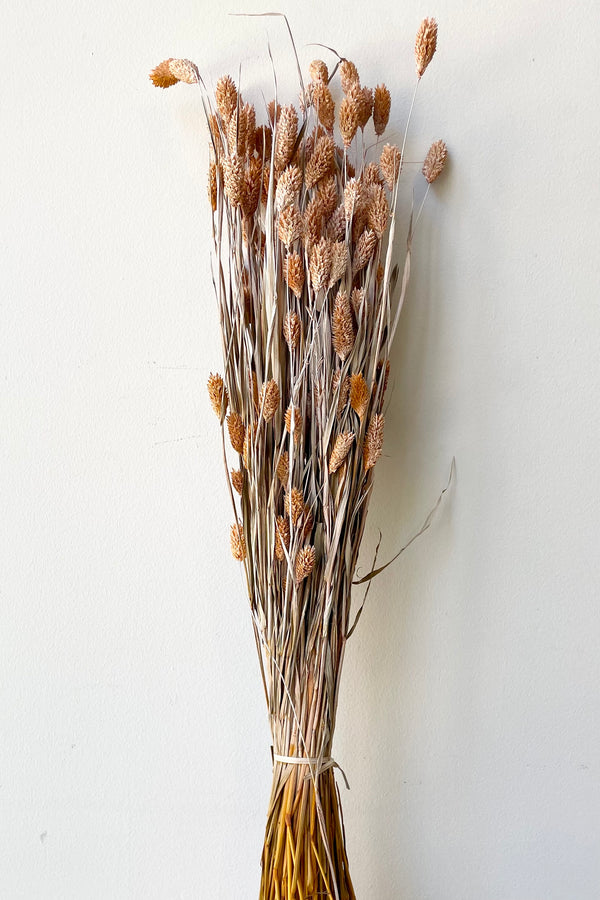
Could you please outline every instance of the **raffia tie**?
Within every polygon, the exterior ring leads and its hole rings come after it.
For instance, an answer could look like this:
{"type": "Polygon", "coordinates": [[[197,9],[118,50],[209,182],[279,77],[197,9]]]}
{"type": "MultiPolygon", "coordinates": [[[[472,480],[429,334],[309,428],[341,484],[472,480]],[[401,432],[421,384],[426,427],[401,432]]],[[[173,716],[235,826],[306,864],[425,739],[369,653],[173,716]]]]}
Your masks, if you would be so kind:
{"type": "Polygon", "coordinates": [[[338,768],[344,780],[347,789],[350,789],[348,781],[344,772],[337,762],[331,757],[308,757],[286,756],[278,754],[273,754],[273,761],[277,763],[296,765],[301,765],[309,767],[311,776],[316,777],[331,768],[338,768]]]}

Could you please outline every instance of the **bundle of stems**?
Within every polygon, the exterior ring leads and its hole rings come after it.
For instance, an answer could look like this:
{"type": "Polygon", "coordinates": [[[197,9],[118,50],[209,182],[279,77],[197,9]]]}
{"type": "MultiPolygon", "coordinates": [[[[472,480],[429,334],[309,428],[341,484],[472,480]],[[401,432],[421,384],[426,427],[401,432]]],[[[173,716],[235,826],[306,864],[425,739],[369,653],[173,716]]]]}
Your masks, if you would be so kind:
{"type": "MultiPolygon", "coordinates": [[[[376,463],[382,452],[391,347],[408,284],[413,223],[412,213],[402,279],[392,261],[398,194],[408,122],[401,147],[382,142],[392,103],[387,86],[362,87],[355,64],[339,56],[332,74],[321,59],[310,63],[310,81],[301,79],[300,109],[271,100],[265,111],[266,124],[257,125],[255,107],[244,101],[231,77],[219,78],[213,101],[192,61],[169,58],[150,74],[155,84],[165,88],[179,81],[200,85],[211,138],[209,188],[214,246],[213,278],[221,323],[224,375],[210,375],[208,387],[211,403],[220,423],[226,472],[234,519],[230,536],[232,554],[243,566],[272,732],[274,771],[262,860],[261,900],[304,900],[321,897],[349,900],[355,896],[350,878],[332,748],[344,652],[351,632],[351,589],[366,521],[376,463]],[[342,98],[337,113],[333,93],[339,73],[342,98]]],[[[417,86],[436,49],[436,21],[426,18],[416,35],[417,86]]],[[[445,144],[437,140],[429,150],[422,170],[429,185],[440,175],[446,156],[445,144]]]]}

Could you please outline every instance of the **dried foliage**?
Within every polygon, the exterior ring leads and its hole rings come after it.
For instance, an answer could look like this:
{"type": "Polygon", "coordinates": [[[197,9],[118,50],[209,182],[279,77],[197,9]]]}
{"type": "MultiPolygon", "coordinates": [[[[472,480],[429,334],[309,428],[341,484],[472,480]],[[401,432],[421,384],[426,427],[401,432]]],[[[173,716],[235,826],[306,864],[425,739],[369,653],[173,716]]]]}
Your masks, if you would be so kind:
{"type": "MultiPolygon", "coordinates": [[[[383,402],[389,374],[390,351],[408,283],[412,236],[409,232],[402,278],[392,259],[402,152],[395,144],[378,145],[390,118],[391,93],[382,83],[373,90],[361,84],[356,64],[342,58],[337,71],[343,93],[336,115],[327,64],[315,59],[309,66],[310,81],[302,88],[300,108],[269,102],[267,123],[257,125],[255,108],[243,100],[229,75],[218,79],[214,99],[207,94],[193,62],[168,59],[151,72],[153,83],[164,88],[181,81],[200,84],[210,132],[209,198],[214,240],[215,282],[223,340],[223,375],[209,376],[209,399],[223,429],[227,429],[232,450],[223,443],[235,520],[230,533],[231,552],[243,565],[272,726],[275,771],[262,862],[261,900],[302,900],[319,896],[337,900],[354,900],[331,758],[340,677],[350,622],[351,587],[364,531],[376,464],[382,453],[384,425],[383,402]],[[343,146],[336,145],[336,124],[343,146]]],[[[419,29],[415,48],[418,82],[436,51],[437,25],[427,18],[419,29]]],[[[422,170],[429,185],[440,175],[447,154],[440,140],[431,146],[422,170]]]]}

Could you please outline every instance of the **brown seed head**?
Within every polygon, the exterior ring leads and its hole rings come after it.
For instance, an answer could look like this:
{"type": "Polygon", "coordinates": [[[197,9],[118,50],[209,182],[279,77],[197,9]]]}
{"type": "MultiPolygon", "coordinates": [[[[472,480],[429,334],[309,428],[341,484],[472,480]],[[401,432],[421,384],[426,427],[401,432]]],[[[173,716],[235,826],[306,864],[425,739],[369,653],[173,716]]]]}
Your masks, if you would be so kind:
{"type": "Polygon", "coordinates": [[[222,377],[218,374],[210,373],[207,384],[210,402],[213,409],[218,418],[222,419],[226,411],[228,403],[228,395],[222,377]]]}
{"type": "Polygon", "coordinates": [[[336,438],[330,457],[329,466],[329,473],[332,474],[336,472],[345,460],[349,452],[355,437],[355,433],[351,431],[340,433],[336,438]]]}
{"type": "Polygon", "coordinates": [[[332,256],[332,242],[325,238],[321,238],[314,246],[310,254],[310,264],[309,264],[312,288],[316,292],[327,287],[331,270],[332,256]]]}
{"type": "Polygon", "coordinates": [[[287,248],[302,236],[303,228],[303,222],[301,214],[297,205],[292,205],[284,207],[279,214],[278,225],[278,231],[279,237],[282,242],[287,248]]]}
{"type": "Polygon", "coordinates": [[[377,235],[371,229],[367,228],[360,236],[353,256],[352,271],[354,276],[363,269],[370,261],[375,251],[378,240],[377,235]]]}
{"type": "Polygon", "coordinates": [[[343,59],[340,64],[339,68],[341,81],[342,90],[347,93],[353,85],[359,85],[360,83],[357,69],[354,63],[347,59],[343,59]]]}
{"type": "Polygon", "coordinates": [[[243,445],[242,456],[245,468],[249,471],[251,467],[253,454],[256,441],[256,434],[257,432],[256,423],[251,423],[246,427],[243,445]]]}
{"type": "Polygon", "coordinates": [[[256,148],[256,111],[254,105],[246,103],[242,107],[242,115],[244,122],[244,128],[245,142],[244,151],[247,156],[252,156],[256,148]]]}
{"type": "Polygon", "coordinates": [[[215,162],[211,161],[209,165],[208,194],[210,204],[213,212],[217,210],[217,166],[215,162]]]}
{"type": "Polygon", "coordinates": [[[244,475],[242,470],[231,469],[231,481],[232,485],[237,492],[241,495],[242,494],[244,479],[244,475]]]}
{"type": "Polygon", "coordinates": [[[438,178],[444,168],[447,156],[447,148],[445,144],[442,140],[438,140],[431,145],[423,165],[422,172],[426,179],[430,184],[438,178]]]}
{"type": "Polygon", "coordinates": [[[330,290],[335,284],[339,280],[343,277],[346,272],[348,261],[348,249],[345,241],[341,240],[332,244],[332,260],[328,286],[330,290]]]}
{"type": "Polygon", "coordinates": [[[358,103],[349,96],[345,96],[341,102],[340,106],[339,117],[340,132],[345,146],[349,147],[357,132],[360,120],[358,103]]]}
{"type": "Polygon", "coordinates": [[[383,415],[379,414],[374,414],[370,420],[365,439],[363,449],[363,464],[366,471],[374,467],[382,451],[385,419],[383,415]]]}
{"type": "Polygon", "coordinates": [[[384,83],[375,87],[374,97],[373,120],[376,135],[381,136],[384,132],[387,126],[389,119],[391,107],[391,95],[384,83]]]}
{"type": "Polygon", "coordinates": [[[277,516],[275,528],[275,555],[278,560],[282,561],[285,557],[285,550],[289,550],[290,536],[290,526],[289,519],[282,516],[277,516]]]}
{"type": "Polygon", "coordinates": [[[297,553],[295,568],[295,579],[298,584],[304,579],[310,575],[313,570],[315,565],[316,553],[314,546],[306,546],[297,553]]]}
{"type": "Polygon", "coordinates": [[[246,543],[242,528],[238,523],[232,525],[230,531],[230,541],[232,554],[236,560],[243,561],[246,556],[246,543]]]}
{"type": "Polygon", "coordinates": [[[371,116],[373,106],[373,93],[371,89],[367,88],[362,88],[357,84],[351,86],[346,97],[356,104],[358,119],[358,126],[363,130],[371,116]]]}
{"type": "Polygon", "coordinates": [[[338,196],[337,181],[335,175],[331,175],[322,179],[317,186],[317,193],[321,203],[324,217],[330,217],[338,206],[338,196]]]}
{"type": "Polygon", "coordinates": [[[245,432],[245,428],[240,415],[233,411],[227,416],[227,425],[231,444],[233,449],[237,452],[241,454],[243,451],[245,432]]]}
{"type": "Polygon", "coordinates": [[[365,289],[357,287],[353,289],[350,300],[351,300],[351,305],[356,319],[359,323],[365,309],[365,289]]]}
{"type": "Polygon", "coordinates": [[[258,157],[253,156],[249,160],[244,173],[245,187],[243,194],[242,207],[244,214],[248,217],[253,216],[258,207],[262,185],[262,161],[258,157]]]}
{"type": "Polygon", "coordinates": [[[386,144],[382,151],[380,159],[380,168],[389,189],[393,190],[401,168],[401,152],[397,146],[386,144]]]}
{"type": "Polygon", "coordinates": [[[438,27],[434,18],[425,18],[422,22],[417,33],[415,45],[415,53],[416,67],[418,78],[421,78],[424,72],[431,61],[436,50],[437,42],[437,33],[438,27]]]}
{"type": "Polygon", "coordinates": [[[334,395],[334,399],[339,389],[339,392],[336,403],[336,415],[340,417],[347,404],[350,391],[350,387],[351,381],[350,377],[346,376],[342,379],[342,373],[339,369],[334,372],[332,380],[332,388],[334,395]]]}
{"type": "Polygon", "coordinates": [[[239,155],[242,158],[245,154],[245,119],[242,113],[242,108],[238,109],[236,108],[233,112],[228,121],[225,128],[227,139],[227,143],[230,153],[239,155]]]}
{"type": "Polygon", "coordinates": [[[373,185],[371,189],[370,197],[367,209],[367,219],[369,227],[373,230],[380,240],[387,226],[389,212],[389,207],[384,187],[377,185],[373,185]]]}
{"type": "Polygon", "coordinates": [[[335,299],[332,316],[332,338],[333,348],[342,361],[346,359],[353,349],[355,340],[355,330],[351,306],[346,291],[339,291],[335,299]]]}
{"type": "Polygon", "coordinates": [[[223,158],[222,162],[224,182],[224,192],[232,207],[236,208],[242,205],[245,199],[245,175],[244,168],[241,158],[234,154],[223,158]]]}
{"type": "Polygon", "coordinates": [[[290,205],[294,204],[297,200],[302,183],[302,174],[300,170],[297,166],[288,166],[282,173],[277,183],[275,198],[276,209],[281,210],[290,205]]]}
{"type": "Polygon", "coordinates": [[[289,476],[289,455],[288,451],[283,451],[279,458],[276,469],[277,476],[282,484],[286,484],[289,476]]]}
{"type": "Polygon", "coordinates": [[[301,296],[305,280],[305,275],[303,258],[297,253],[288,253],[285,261],[284,274],[285,280],[289,288],[298,299],[301,296]]]}
{"type": "Polygon", "coordinates": [[[352,223],[352,240],[356,245],[360,237],[367,227],[368,223],[368,208],[370,189],[371,185],[366,185],[361,188],[361,195],[358,203],[355,208],[352,223]]]}
{"type": "Polygon", "coordinates": [[[267,422],[271,421],[274,417],[279,407],[280,401],[280,393],[278,385],[275,380],[269,380],[262,385],[259,400],[259,409],[262,413],[263,419],[267,422]]]}
{"type": "Polygon", "coordinates": [[[320,240],[323,234],[324,226],[327,217],[322,196],[318,191],[311,199],[306,206],[304,213],[304,235],[306,248],[310,251],[315,244],[320,240]]]}
{"type": "Polygon", "coordinates": [[[330,217],[327,223],[327,227],[326,232],[329,239],[335,242],[340,241],[345,239],[346,231],[346,216],[344,203],[341,203],[336,209],[330,217]]]}
{"type": "Polygon", "coordinates": [[[300,318],[296,312],[288,312],[284,318],[283,327],[283,335],[290,352],[293,352],[298,346],[301,335],[301,322],[300,318]]]}
{"type": "Polygon", "coordinates": [[[334,171],[335,165],[335,145],[332,137],[327,135],[318,139],[313,153],[305,168],[305,177],[306,187],[311,188],[327,175],[334,171]]]}
{"type": "Polygon", "coordinates": [[[347,182],[344,191],[344,204],[346,220],[350,221],[354,214],[359,202],[361,194],[361,187],[359,181],[355,178],[350,178],[347,182]]]}
{"type": "Polygon", "coordinates": [[[350,375],[350,404],[353,409],[361,420],[364,416],[368,408],[370,397],[369,389],[362,373],[350,375]]]}
{"type": "Polygon", "coordinates": [[[170,66],[171,58],[162,62],[152,70],[149,76],[155,86],[165,88],[172,86],[179,80],[171,71],[170,66]]]}
{"type": "Polygon", "coordinates": [[[291,491],[284,494],[284,507],[286,515],[290,518],[294,527],[298,522],[298,521],[305,511],[305,506],[303,494],[300,490],[294,487],[291,491]]]}
{"type": "Polygon", "coordinates": [[[237,108],[238,102],[238,94],[234,81],[227,75],[220,77],[217,83],[215,93],[217,108],[224,122],[227,123],[237,108]]]}
{"type": "Polygon", "coordinates": [[[318,82],[314,84],[313,93],[313,104],[317,111],[319,122],[329,131],[333,130],[335,119],[335,106],[331,92],[326,82],[318,82]]]}
{"type": "Polygon", "coordinates": [[[327,66],[324,61],[316,59],[311,62],[309,68],[309,72],[311,79],[315,82],[322,82],[327,84],[329,77],[327,66]]]}
{"type": "Polygon", "coordinates": [[[365,168],[363,172],[362,179],[365,184],[379,185],[383,185],[384,181],[377,163],[370,162],[365,168]]]}

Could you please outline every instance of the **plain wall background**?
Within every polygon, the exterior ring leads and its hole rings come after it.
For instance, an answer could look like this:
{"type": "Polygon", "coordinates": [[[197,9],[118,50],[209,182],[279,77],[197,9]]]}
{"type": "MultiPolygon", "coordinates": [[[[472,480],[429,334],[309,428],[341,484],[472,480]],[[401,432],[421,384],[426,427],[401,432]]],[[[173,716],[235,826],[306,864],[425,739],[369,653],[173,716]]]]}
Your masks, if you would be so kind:
{"type": "MultiPolygon", "coordinates": [[[[230,517],[216,427],[204,386],[221,363],[210,271],[206,190],[207,140],[197,92],[184,85],[162,93],[150,87],[148,71],[166,56],[192,57],[210,82],[242,63],[247,83],[268,92],[266,33],[270,34],[287,101],[296,99],[289,46],[281,21],[229,18],[227,11],[263,11],[250,0],[231,6],[188,1],[66,2],[4,4],[2,45],[0,433],[0,896],[5,900],[220,900],[255,898],[270,779],[269,734],[247,607],[239,573],[227,549],[230,517]]],[[[352,785],[342,791],[352,871],[359,900],[596,900],[600,895],[599,333],[598,16],[596,3],[437,1],[433,4],[377,0],[369,11],[364,4],[285,3],[304,66],[321,51],[304,45],[319,40],[355,60],[366,85],[385,80],[393,94],[391,138],[402,129],[413,82],[414,33],[425,14],[439,18],[439,50],[420,87],[407,158],[422,159],[432,139],[446,138],[452,161],[429,197],[416,242],[411,288],[394,352],[392,395],[364,559],[383,530],[382,560],[392,555],[420,525],[456,461],[457,480],[431,530],[377,580],[348,654],[334,750],[352,785]]]]}

